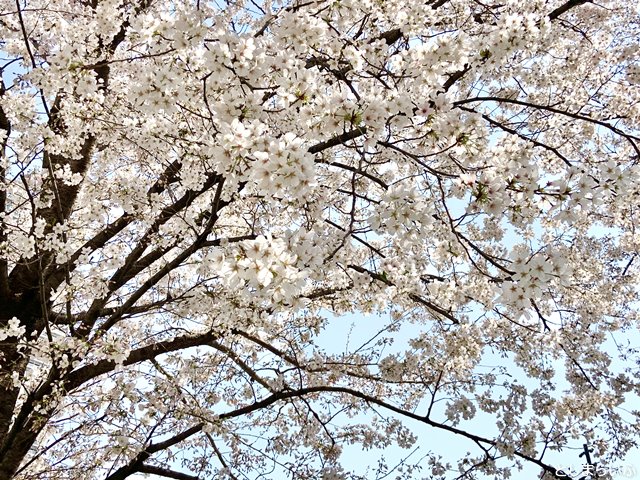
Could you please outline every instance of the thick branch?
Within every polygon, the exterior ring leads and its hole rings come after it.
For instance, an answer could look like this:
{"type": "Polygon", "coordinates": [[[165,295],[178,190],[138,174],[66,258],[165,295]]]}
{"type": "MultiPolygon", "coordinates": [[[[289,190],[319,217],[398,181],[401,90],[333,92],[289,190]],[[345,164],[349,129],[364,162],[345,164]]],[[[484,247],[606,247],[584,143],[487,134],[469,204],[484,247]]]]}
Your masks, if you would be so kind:
{"type": "MultiPolygon", "coordinates": [[[[124,361],[122,365],[127,366],[149,360],[163,354],[198,346],[206,345],[215,340],[216,336],[212,331],[194,336],[182,336],[169,340],[152,344],[133,350],[124,361]]],[[[97,363],[85,366],[68,374],[64,384],[67,390],[72,390],[77,388],[86,382],[106,373],[113,371],[117,365],[115,361],[111,360],[102,360],[97,363]]]]}
{"type": "Polygon", "coordinates": [[[359,137],[366,134],[366,128],[362,127],[357,127],[357,128],[331,138],[325,141],[317,143],[309,148],[308,152],[312,154],[318,153],[338,145],[344,144],[349,141],[359,137]]]}
{"type": "MultiPolygon", "coordinates": [[[[399,415],[454,434],[482,444],[497,447],[498,442],[445,424],[433,421],[427,415],[423,416],[403,409],[372,396],[350,388],[333,386],[317,386],[291,390],[287,390],[275,393],[258,402],[218,415],[221,420],[242,416],[270,406],[277,402],[322,392],[333,393],[343,393],[362,400],[369,404],[376,405],[399,415]]],[[[557,469],[535,458],[515,450],[514,455],[538,466],[555,478],[569,480],[568,476],[558,476],[557,469]]]]}
{"type": "MultiPolygon", "coordinates": [[[[145,468],[144,463],[154,453],[167,449],[187,439],[202,430],[203,424],[198,424],[164,441],[157,444],[151,444],[144,450],[137,455],[126,465],[122,467],[112,474],[108,476],[105,480],[124,480],[135,472],[142,472],[141,468],[145,468]]],[[[173,478],[177,477],[169,477],[173,478]]]]}
{"type": "Polygon", "coordinates": [[[592,0],[569,0],[564,4],[554,10],[549,14],[549,19],[553,20],[575,7],[588,3],[592,3],[592,0]]]}
{"type": "MultiPolygon", "coordinates": [[[[189,247],[187,247],[172,260],[165,265],[157,272],[145,281],[136,291],[131,294],[123,305],[100,327],[100,331],[104,332],[108,330],[119,321],[122,316],[127,313],[129,308],[133,307],[140,298],[170,272],[177,268],[186,260],[197,251],[203,248],[206,244],[207,238],[217,221],[220,210],[229,204],[231,200],[222,201],[221,198],[222,189],[224,184],[224,179],[220,179],[214,198],[210,217],[202,231],[189,247]]],[[[90,310],[88,322],[87,320],[86,324],[91,327],[97,318],[90,310]]],[[[240,190],[245,187],[243,182],[238,188],[240,190]]],[[[104,299],[100,306],[104,306],[104,299]]]]}
{"type": "MultiPolygon", "coordinates": [[[[11,133],[11,125],[2,107],[0,105],[0,161],[4,162],[8,140],[11,133]]],[[[10,294],[8,275],[8,262],[3,256],[0,260],[0,306],[3,301],[7,301],[10,294]]],[[[7,197],[6,190],[6,170],[4,166],[0,166],[0,213],[4,213],[6,209],[6,201],[7,197]]],[[[4,220],[0,221],[0,244],[7,239],[4,220]]],[[[0,76],[0,99],[5,94],[6,90],[4,82],[0,76]]],[[[0,69],[0,75],[2,74],[2,69],[0,69]]]]}
{"type": "Polygon", "coordinates": [[[199,480],[200,477],[175,471],[168,469],[155,466],[143,465],[138,468],[138,472],[145,474],[150,474],[167,478],[178,480],[199,480]]]}
{"type": "MultiPolygon", "coordinates": [[[[164,255],[169,250],[165,249],[157,249],[150,253],[140,262],[140,258],[153,239],[159,228],[179,212],[191,205],[197,198],[217,183],[220,187],[222,180],[218,174],[211,174],[201,189],[196,192],[188,191],[178,200],[161,211],[155,221],[138,242],[136,246],[128,255],[123,266],[116,271],[108,283],[109,290],[105,296],[94,301],[87,312],[86,319],[78,330],[78,335],[87,335],[93,326],[101,311],[110,299],[112,293],[164,255]]],[[[128,302],[119,309],[118,314],[120,316],[126,313],[128,308],[133,306],[139,297],[183,260],[193,253],[196,249],[187,249],[178,257],[182,258],[177,264],[171,262],[161,271],[165,272],[156,280],[143,290],[139,290],[139,294],[133,303],[128,302]],[[189,252],[183,259],[185,252],[189,252]]],[[[206,241],[206,233],[204,239],[200,238],[200,242],[206,241]]]]}

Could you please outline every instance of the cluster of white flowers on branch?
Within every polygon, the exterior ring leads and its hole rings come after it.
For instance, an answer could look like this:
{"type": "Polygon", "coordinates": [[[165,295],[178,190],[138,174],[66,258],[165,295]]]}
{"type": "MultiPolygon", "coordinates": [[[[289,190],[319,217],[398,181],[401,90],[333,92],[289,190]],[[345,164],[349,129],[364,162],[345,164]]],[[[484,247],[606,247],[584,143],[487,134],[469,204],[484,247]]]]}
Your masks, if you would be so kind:
{"type": "Polygon", "coordinates": [[[221,478],[414,478],[426,470],[428,478],[508,478],[512,467],[530,464],[550,479],[559,474],[553,455],[584,435],[604,465],[618,460],[640,442],[639,412],[624,409],[640,392],[639,356],[632,340],[638,331],[640,136],[640,12],[634,2],[574,0],[233,0],[0,0],[0,479],[123,479],[140,474],[191,480],[221,478]],[[354,444],[367,449],[413,449],[416,425],[465,441],[457,457],[425,441],[422,463],[404,454],[393,467],[382,461],[358,473],[342,454],[354,444]],[[373,314],[377,320],[356,319],[354,340],[337,339],[331,327],[352,313],[373,314]]]}

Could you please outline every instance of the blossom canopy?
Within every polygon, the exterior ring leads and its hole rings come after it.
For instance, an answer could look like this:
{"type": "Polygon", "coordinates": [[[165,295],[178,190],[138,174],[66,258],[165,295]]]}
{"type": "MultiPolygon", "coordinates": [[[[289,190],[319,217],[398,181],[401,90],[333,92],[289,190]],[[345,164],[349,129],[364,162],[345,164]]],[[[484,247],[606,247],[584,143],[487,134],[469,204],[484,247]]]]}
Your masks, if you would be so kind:
{"type": "Polygon", "coordinates": [[[639,412],[628,408],[640,391],[638,332],[640,145],[640,6],[624,0],[393,0],[0,0],[0,478],[9,480],[165,478],[216,479],[508,478],[516,468],[533,468],[545,478],[570,478],[553,455],[586,441],[601,466],[614,465],[640,442],[639,412]],[[346,455],[354,446],[397,459],[355,467],[346,455]],[[456,453],[416,434],[426,430],[461,442],[456,453]],[[338,338],[348,315],[355,322],[353,339],[338,338]]]}

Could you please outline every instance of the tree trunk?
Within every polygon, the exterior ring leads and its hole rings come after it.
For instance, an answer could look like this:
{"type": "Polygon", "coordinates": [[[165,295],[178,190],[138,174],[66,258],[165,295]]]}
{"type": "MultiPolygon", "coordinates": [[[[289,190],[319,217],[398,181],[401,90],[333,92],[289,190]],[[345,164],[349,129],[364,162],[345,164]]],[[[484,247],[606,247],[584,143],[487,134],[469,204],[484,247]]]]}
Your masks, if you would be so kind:
{"type": "MultiPolygon", "coordinates": [[[[23,348],[19,350],[19,339],[15,337],[8,337],[0,343],[0,479],[10,479],[19,467],[22,461],[35,441],[39,432],[44,424],[39,425],[35,422],[44,419],[43,415],[34,416],[33,408],[22,412],[21,426],[16,426],[17,404],[20,392],[20,385],[15,386],[13,378],[17,375],[18,380],[23,379],[29,362],[29,351],[23,348]]],[[[18,318],[20,325],[25,327],[25,337],[30,338],[37,337],[42,331],[42,313],[41,304],[37,289],[30,289],[21,295],[8,299],[0,300],[0,325],[6,326],[11,319],[18,318]]]]}

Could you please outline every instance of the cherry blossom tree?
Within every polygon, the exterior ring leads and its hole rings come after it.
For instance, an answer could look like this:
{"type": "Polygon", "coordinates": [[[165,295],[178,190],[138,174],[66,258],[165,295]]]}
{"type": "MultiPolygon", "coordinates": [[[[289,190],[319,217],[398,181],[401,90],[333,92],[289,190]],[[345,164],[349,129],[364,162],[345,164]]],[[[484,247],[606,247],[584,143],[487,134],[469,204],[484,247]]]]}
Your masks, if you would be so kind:
{"type": "Polygon", "coordinates": [[[0,0],[0,479],[126,479],[148,475],[173,479],[256,478],[503,478],[529,464],[545,478],[569,478],[549,456],[586,439],[602,466],[619,462],[640,438],[639,412],[627,408],[640,391],[638,328],[640,148],[640,10],[627,0],[392,0],[193,0],[0,0]],[[357,444],[365,449],[410,448],[419,440],[422,461],[353,472],[341,453],[357,444]],[[344,348],[329,348],[319,340],[341,314],[374,314],[382,325],[367,340],[344,348]],[[416,425],[466,442],[453,460],[434,443],[411,432],[416,425]],[[493,428],[480,427],[479,418],[490,418],[493,428]]]}

